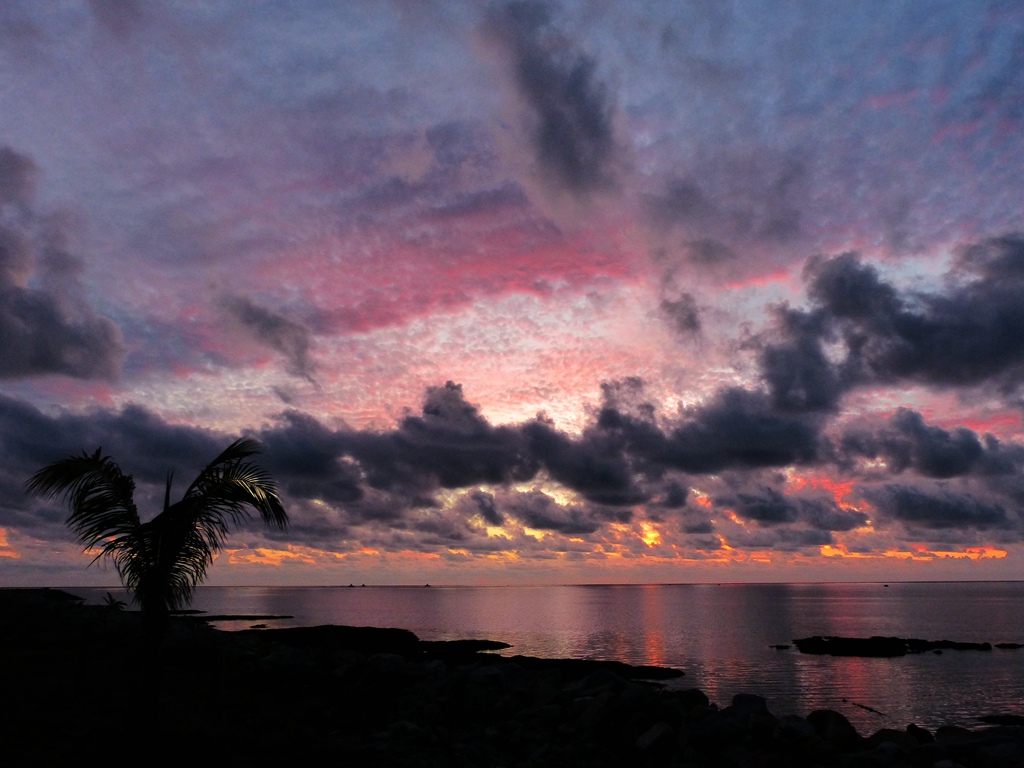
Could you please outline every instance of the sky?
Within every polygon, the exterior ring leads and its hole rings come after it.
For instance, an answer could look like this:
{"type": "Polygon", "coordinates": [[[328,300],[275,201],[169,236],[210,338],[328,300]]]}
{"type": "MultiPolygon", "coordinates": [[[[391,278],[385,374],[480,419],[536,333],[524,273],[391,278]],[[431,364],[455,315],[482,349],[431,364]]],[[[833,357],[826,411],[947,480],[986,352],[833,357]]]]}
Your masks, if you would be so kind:
{"type": "Polygon", "coordinates": [[[24,494],[25,481],[45,464],[98,447],[134,477],[143,518],[159,512],[167,470],[181,478],[175,492],[240,434],[258,438],[292,521],[284,532],[249,525],[233,531],[209,574],[209,584],[503,584],[1024,578],[1024,6],[1015,0],[818,2],[695,0],[664,2],[263,1],[7,0],[0,9],[0,586],[117,584],[116,571],[92,561],[65,526],[66,507],[24,494]]]}

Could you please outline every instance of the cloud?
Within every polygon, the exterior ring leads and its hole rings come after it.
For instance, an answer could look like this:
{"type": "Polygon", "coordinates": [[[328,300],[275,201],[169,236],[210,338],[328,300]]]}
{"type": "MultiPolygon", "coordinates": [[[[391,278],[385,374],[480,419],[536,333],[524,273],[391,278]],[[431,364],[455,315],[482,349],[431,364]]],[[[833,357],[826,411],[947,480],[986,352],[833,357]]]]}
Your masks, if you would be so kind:
{"type": "Polygon", "coordinates": [[[869,480],[877,479],[882,471],[889,475],[911,474],[921,478],[944,480],[958,479],[990,494],[1002,495],[1020,502],[1024,472],[1024,446],[1014,442],[1004,442],[990,434],[981,435],[965,427],[956,427],[948,430],[927,424],[921,414],[906,408],[901,408],[881,426],[849,426],[838,439],[835,460],[842,470],[869,480]],[[884,462],[884,471],[873,465],[879,461],[884,462]],[[864,459],[873,464],[869,467],[863,464],[864,459]]]}
{"type": "Polygon", "coordinates": [[[576,536],[594,534],[601,526],[601,522],[588,515],[586,508],[581,505],[561,505],[542,491],[532,491],[527,493],[516,494],[509,505],[509,512],[525,526],[539,530],[555,531],[570,536],[576,536]]]}
{"type": "Polygon", "coordinates": [[[792,310],[785,304],[773,308],[774,322],[773,333],[761,335],[758,361],[762,379],[767,386],[771,403],[776,410],[790,413],[834,411],[847,387],[832,361],[827,356],[824,344],[832,334],[823,315],[792,310]]]}
{"type": "Polygon", "coordinates": [[[305,326],[260,305],[248,298],[240,296],[225,296],[222,300],[223,307],[250,332],[257,340],[278,352],[285,358],[287,372],[315,384],[314,374],[317,367],[311,356],[312,341],[310,331],[305,326]]]}
{"type": "Polygon", "coordinates": [[[760,376],[766,387],[772,409],[784,414],[837,413],[843,396],[852,389],[872,386],[917,384],[952,389],[986,385],[1006,395],[1019,397],[1024,369],[1024,337],[1017,330],[1024,326],[1024,235],[1010,234],[959,246],[955,263],[940,287],[931,291],[902,290],[884,279],[878,269],[851,252],[829,257],[815,257],[806,262],[804,277],[809,305],[805,310],[783,303],[772,307],[772,326],[745,343],[756,351],[760,376]]]}
{"type": "Polygon", "coordinates": [[[865,496],[887,516],[905,524],[912,529],[1005,529],[1014,526],[1014,522],[1001,504],[981,499],[969,494],[960,494],[940,489],[928,491],[909,485],[888,484],[880,488],[868,489],[865,496]]]}
{"type": "Polygon", "coordinates": [[[488,525],[499,526],[504,523],[504,517],[496,508],[495,498],[492,494],[477,490],[469,496],[475,504],[481,516],[488,525]]]}
{"type": "Polygon", "coordinates": [[[138,0],[89,0],[89,7],[95,18],[100,25],[111,32],[117,38],[122,40],[127,39],[143,20],[143,3],[138,0]]]}
{"type": "Polygon", "coordinates": [[[643,461],[647,472],[671,469],[698,474],[716,473],[730,469],[753,469],[815,463],[821,456],[820,425],[810,418],[777,412],[763,393],[730,386],[718,391],[703,404],[686,409],[678,420],[667,423],[664,429],[652,422],[638,419],[611,407],[602,408],[598,418],[599,427],[621,437],[630,454],[643,461]]]}
{"type": "Polygon", "coordinates": [[[701,331],[700,311],[695,298],[692,294],[684,292],[673,298],[663,298],[660,304],[660,310],[670,321],[672,327],[685,336],[693,336],[701,331]]]}
{"type": "Polygon", "coordinates": [[[593,58],[574,50],[552,27],[548,5],[526,0],[493,7],[488,15],[486,25],[489,33],[505,47],[511,56],[516,86],[530,112],[532,146],[537,162],[544,176],[556,186],[574,193],[585,193],[607,186],[611,181],[615,147],[611,106],[606,87],[596,77],[596,63],[593,58]]]}
{"type": "Polygon", "coordinates": [[[781,154],[775,149],[766,148],[758,152],[723,153],[717,148],[713,157],[696,157],[686,163],[687,172],[664,172],[641,196],[645,216],[663,266],[680,269],[691,278],[726,277],[759,272],[792,258],[793,245],[806,239],[803,222],[812,187],[810,171],[800,152],[781,154]],[[744,256],[753,249],[759,254],[757,260],[744,256]]]}
{"type": "MultiPolygon", "coordinates": [[[[294,518],[288,532],[254,534],[323,548],[365,546],[431,552],[453,548],[481,553],[514,550],[546,558],[579,536],[614,543],[620,526],[633,526],[639,514],[687,548],[718,548],[709,535],[725,536],[730,546],[794,551],[834,543],[837,535],[873,526],[901,537],[920,537],[920,531],[946,531],[954,538],[983,530],[1016,537],[1021,522],[1008,511],[1024,498],[1024,448],[962,429],[944,430],[927,425],[917,413],[905,410],[882,424],[848,429],[831,447],[815,417],[775,411],[767,394],[732,388],[672,416],[661,414],[647,399],[639,378],[605,384],[603,402],[581,434],[569,435],[542,418],[502,427],[491,424],[452,381],[426,390],[420,412],[407,411],[392,428],[355,430],[345,426],[329,427],[311,415],[290,409],[253,434],[266,446],[261,461],[278,481],[294,518]],[[801,469],[821,471],[832,464],[852,478],[844,491],[833,483],[799,482],[801,469]],[[539,543],[516,526],[552,533],[557,538],[539,543]],[[735,518],[717,520],[714,510],[734,512],[735,518]],[[500,526],[506,533],[494,539],[487,531],[500,526]],[[888,467],[867,466],[882,457],[888,467]]],[[[26,499],[20,490],[25,479],[47,462],[100,445],[140,482],[140,507],[156,509],[165,472],[174,466],[184,479],[221,450],[231,435],[170,423],[144,407],[48,414],[13,397],[0,397],[0,450],[6,456],[0,482],[10,493],[0,516],[0,524],[35,530],[40,537],[66,538],[61,509],[26,499]]]]}
{"type": "Polygon", "coordinates": [[[848,531],[866,524],[869,516],[860,511],[841,508],[834,500],[821,495],[813,496],[785,494],[773,487],[762,487],[753,492],[742,492],[715,497],[716,506],[730,508],[742,519],[757,523],[760,527],[774,527],[785,524],[801,523],[816,531],[848,531]]]}
{"type": "Polygon", "coordinates": [[[622,450],[624,445],[618,436],[605,430],[587,430],[577,441],[540,419],[522,426],[522,433],[527,440],[532,454],[554,480],[578,492],[591,501],[602,504],[625,505],[640,503],[648,498],[645,490],[637,485],[632,469],[622,450]]]}
{"type": "Polygon", "coordinates": [[[972,430],[957,427],[951,431],[927,425],[920,413],[901,407],[890,420],[887,427],[873,434],[860,430],[849,430],[841,443],[848,453],[871,459],[883,458],[891,472],[898,473],[911,469],[925,477],[946,478],[966,475],[979,465],[986,451],[978,437],[972,430]]]}
{"type": "Polygon", "coordinates": [[[48,374],[59,374],[81,379],[114,378],[119,372],[124,352],[120,331],[110,320],[94,312],[84,301],[79,276],[82,266],[81,260],[67,250],[65,229],[66,223],[58,216],[42,217],[34,209],[34,194],[38,170],[30,158],[4,146],[0,151],[0,350],[0,379],[24,378],[48,374]]]}
{"type": "Polygon", "coordinates": [[[964,246],[959,266],[950,273],[946,290],[929,293],[900,291],[882,279],[875,267],[863,263],[853,252],[827,259],[811,259],[805,270],[808,294],[815,307],[834,325],[848,347],[842,375],[850,383],[920,383],[941,386],[967,386],[999,380],[1011,388],[1024,362],[1024,336],[1017,330],[1024,326],[1024,237],[1015,234],[964,246]]]}
{"type": "Polygon", "coordinates": [[[220,453],[232,441],[229,436],[192,427],[169,424],[149,410],[132,404],[119,411],[99,410],[81,413],[64,411],[48,414],[16,398],[0,395],[0,452],[5,457],[0,472],[0,489],[4,494],[0,510],[0,525],[13,524],[30,531],[39,539],[73,540],[63,523],[68,511],[49,503],[30,500],[24,494],[24,482],[43,466],[66,457],[101,448],[140,483],[136,497],[143,517],[156,514],[162,501],[162,487],[169,469],[178,469],[176,491],[182,492],[194,473],[220,453]]]}
{"type": "Polygon", "coordinates": [[[0,152],[0,205],[14,205],[26,210],[31,204],[34,197],[38,178],[38,169],[30,157],[19,153],[9,147],[1,147],[0,152]]]}

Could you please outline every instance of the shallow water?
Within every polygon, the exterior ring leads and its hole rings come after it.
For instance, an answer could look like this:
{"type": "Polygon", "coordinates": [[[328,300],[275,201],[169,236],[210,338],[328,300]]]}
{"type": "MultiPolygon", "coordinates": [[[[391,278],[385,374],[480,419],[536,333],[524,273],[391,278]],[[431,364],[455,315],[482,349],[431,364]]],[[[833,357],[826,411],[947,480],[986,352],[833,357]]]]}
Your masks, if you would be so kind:
{"type": "MultiPolygon", "coordinates": [[[[764,695],[775,714],[802,713],[825,707],[843,712],[864,734],[881,727],[903,727],[912,722],[932,729],[942,724],[977,725],[976,716],[993,713],[1024,714],[1024,650],[949,651],[886,659],[811,656],[769,646],[812,635],[872,636],[879,635],[967,641],[1024,642],[1024,582],[841,584],[562,586],[532,587],[201,587],[192,606],[212,614],[288,614],[294,619],[266,622],[270,626],[337,624],[402,627],[425,639],[489,638],[512,644],[508,653],[553,657],[588,657],[678,667],[687,673],[672,687],[698,687],[723,706],[739,691],[764,695]],[[856,704],[876,709],[885,715],[870,713],[856,704]]],[[[101,602],[106,590],[73,588],[91,602],[101,602]]],[[[221,629],[247,628],[252,622],[224,622],[221,629]]]]}

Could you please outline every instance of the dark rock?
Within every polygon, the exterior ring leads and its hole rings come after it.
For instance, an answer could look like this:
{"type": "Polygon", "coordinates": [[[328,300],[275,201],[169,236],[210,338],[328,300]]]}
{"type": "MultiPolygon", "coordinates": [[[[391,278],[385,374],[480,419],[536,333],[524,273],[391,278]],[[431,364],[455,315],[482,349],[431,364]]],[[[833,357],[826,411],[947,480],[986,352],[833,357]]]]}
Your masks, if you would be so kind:
{"type": "Polygon", "coordinates": [[[685,709],[688,710],[694,707],[705,707],[709,706],[710,702],[706,694],[701,690],[694,688],[671,692],[667,693],[685,709]]]}
{"type": "Polygon", "coordinates": [[[950,753],[946,746],[937,742],[933,741],[928,743],[920,744],[909,751],[910,760],[914,765],[929,766],[934,766],[941,763],[944,760],[950,760],[950,753]]]}
{"type": "Polygon", "coordinates": [[[813,636],[813,637],[793,640],[800,653],[822,655],[872,657],[896,657],[905,655],[907,651],[906,643],[899,638],[891,637],[850,638],[827,636],[813,636]]]}
{"type": "Polygon", "coordinates": [[[412,654],[420,642],[418,637],[412,632],[404,629],[323,625],[321,626],[285,628],[257,630],[242,630],[236,633],[240,636],[257,633],[261,638],[292,647],[341,647],[361,651],[368,654],[381,652],[408,655],[412,654]]]}
{"type": "Polygon", "coordinates": [[[752,694],[737,693],[733,698],[731,707],[737,711],[751,714],[768,712],[767,702],[763,697],[752,694]]]}
{"type": "Polygon", "coordinates": [[[405,663],[405,658],[401,655],[394,653],[377,653],[369,656],[366,660],[366,665],[369,672],[373,674],[390,674],[399,670],[405,663]]]}
{"type": "Polygon", "coordinates": [[[891,744],[900,751],[907,751],[920,745],[918,741],[910,734],[905,731],[889,728],[884,728],[875,732],[865,740],[868,746],[878,747],[884,744],[891,744]]]}
{"type": "Polygon", "coordinates": [[[828,744],[839,749],[849,749],[860,743],[862,739],[853,726],[841,713],[828,709],[812,711],[806,718],[820,738],[828,744]]]}
{"type": "Polygon", "coordinates": [[[499,667],[495,665],[485,665],[472,670],[469,676],[470,682],[478,684],[502,684],[504,681],[504,677],[499,667]]]}
{"type": "Polygon", "coordinates": [[[959,742],[975,738],[976,734],[972,731],[962,727],[949,725],[939,726],[934,735],[937,742],[959,742]]]}
{"type": "Polygon", "coordinates": [[[918,744],[925,744],[933,742],[935,740],[932,734],[926,729],[920,727],[915,724],[909,724],[906,729],[907,733],[911,735],[918,744]]]}
{"type": "Polygon", "coordinates": [[[668,724],[663,721],[658,721],[644,732],[636,741],[636,748],[642,752],[650,749],[660,742],[665,742],[674,741],[675,737],[675,730],[668,724]]]}
{"type": "Polygon", "coordinates": [[[491,640],[472,640],[430,641],[419,641],[418,645],[421,651],[429,656],[437,658],[456,659],[473,655],[483,652],[508,649],[513,646],[503,642],[491,640]]]}
{"type": "Polygon", "coordinates": [[[939,652],[943,650],[957,650],[992,651],[991,643],[962,642],[945,640],[933,641],[910,638],[875,636],[868,638],[855,638],[831,636],[815,636],[793,640],[800,653],[822,655],[868,657],[894,657],[929,652],[939,652]]]}
{"type": "Polygon", "coordinates": [[[738,712],[727,709],[712,713],[697,724],[695,728],[691,731],[688,743],[704,749],[724,747],[729,744],[743,741],[746,735],[744,719],[738,712]]]}
{"type": "Polygon", "coordinates": [[[785,715],[779,721],[774,732],[774,739],[785,744],[796,744],[805,745],[814,741],[820,741],[817,731],[812,723],[805,718],[794,715],[785,715]]]}

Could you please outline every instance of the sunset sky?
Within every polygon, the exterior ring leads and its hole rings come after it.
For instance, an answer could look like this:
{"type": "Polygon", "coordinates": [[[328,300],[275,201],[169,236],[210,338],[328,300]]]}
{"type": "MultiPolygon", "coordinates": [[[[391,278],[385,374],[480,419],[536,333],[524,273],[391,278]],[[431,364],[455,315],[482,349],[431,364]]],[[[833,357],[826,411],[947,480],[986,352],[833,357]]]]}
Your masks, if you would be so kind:
{"type": "Polygon", "coordinates": [[[0,14],[0,586],[116,584],[115,571],[93,564],[65,527],[66,507],[24,495],[24,481],[46,463],[99,446],[137,479],[140,509],[158,512],[165,473],[175,467],[181,493],[195,473],[241,433],[258,437],[293,522],[285,532],[237,529],[209,574],[211,584],[459,584],[1024,578],[1024,8],[1019,0],[836,2],[677,0],[670,2],[230,1],[8,0],[0,14]]]}

